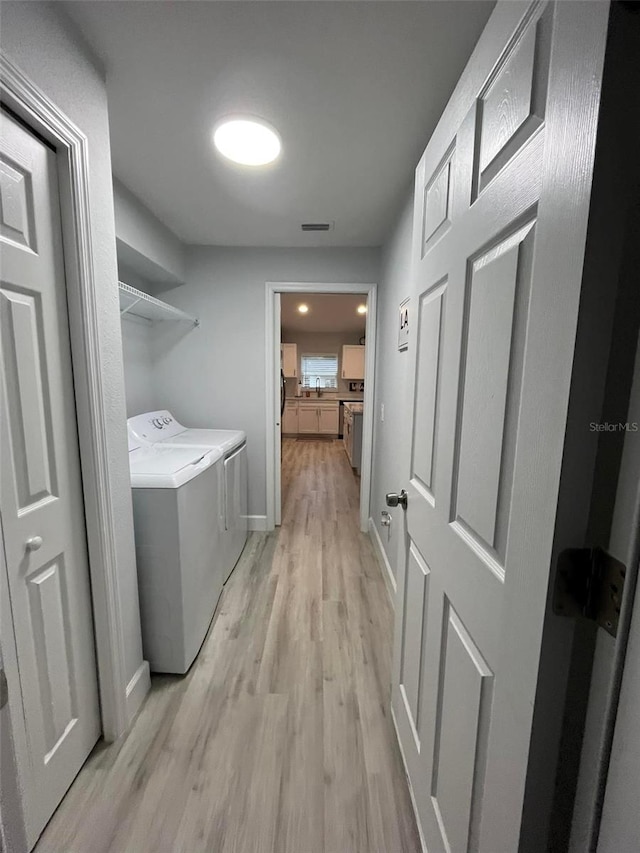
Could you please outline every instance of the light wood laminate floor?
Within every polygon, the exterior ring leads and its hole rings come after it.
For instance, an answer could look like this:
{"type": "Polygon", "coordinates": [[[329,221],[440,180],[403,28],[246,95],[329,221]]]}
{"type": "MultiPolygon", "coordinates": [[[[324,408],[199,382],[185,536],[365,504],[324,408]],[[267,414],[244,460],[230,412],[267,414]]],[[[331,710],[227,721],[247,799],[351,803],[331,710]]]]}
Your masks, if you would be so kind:
{"type": "Polygon", "coordinates": [[[226,585],[211,631],[187,678],[155,677],[151,692],[128,736],[112,746],[97,746],[35,848],[38,853],[330,853],[417,853],[420,848],[407,785],[389,711],[392,614],[382,576],[368,537],[358,531],[358,485],[339,441],[285,441],[283,452],[283,524],[274,534],[252,534],[239,564],[226,585]]]}

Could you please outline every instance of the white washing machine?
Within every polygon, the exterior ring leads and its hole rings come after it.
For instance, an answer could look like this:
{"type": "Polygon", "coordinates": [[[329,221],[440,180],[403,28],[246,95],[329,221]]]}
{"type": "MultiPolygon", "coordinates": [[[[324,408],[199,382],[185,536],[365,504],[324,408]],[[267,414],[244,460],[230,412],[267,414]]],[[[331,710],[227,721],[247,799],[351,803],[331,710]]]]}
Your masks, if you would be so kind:
{"type": "Polygon", "coordinates": [[[183,674],[187,671],[198,653],[211,622],[223,586],[225,569],[222,551],[223,525],[223,509],[220,503],[224,473],[222,452],[216,449],[186,448],[160,448],[129,437],[129,452],[143,644],[144,652],[152,671],[183,674]]]}
{"type": "Polygon", "coordinates": [[[223,454],[223,473],[221,499],[223,509],[223,526],[222,547],[225,581],[233,570],[243,550],[248,534],[248,494],[246,432],[239,430],[202,429],[187,428],[180,424],[168,410],[158,410],[133,417],[128,420],[129,437],[139,443],[146,442],[158,447],[195,448],[204,450],[217,449],[223,454]]]}

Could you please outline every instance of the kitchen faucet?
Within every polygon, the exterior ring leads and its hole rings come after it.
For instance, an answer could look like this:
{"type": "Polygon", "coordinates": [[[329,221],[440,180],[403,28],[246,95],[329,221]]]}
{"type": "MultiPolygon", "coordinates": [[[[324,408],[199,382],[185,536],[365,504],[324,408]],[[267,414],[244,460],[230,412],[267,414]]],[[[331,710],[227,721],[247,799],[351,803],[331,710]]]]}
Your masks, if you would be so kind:
{"type": "Polygon", "coordinates": [[[316,377],[316,393],[319,398],[322,394],[322,393],[320,385],[320,377],[316,377]]]}

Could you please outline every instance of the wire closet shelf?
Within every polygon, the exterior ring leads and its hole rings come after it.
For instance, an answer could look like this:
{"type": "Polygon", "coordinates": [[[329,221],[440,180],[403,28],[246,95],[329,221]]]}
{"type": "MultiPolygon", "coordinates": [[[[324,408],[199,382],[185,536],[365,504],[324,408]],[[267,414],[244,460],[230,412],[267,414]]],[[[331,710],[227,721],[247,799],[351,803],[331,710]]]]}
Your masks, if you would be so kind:
{"type": "Polygon", "coordinates": [[[128,314],[154,322],[164,320],[184,321],[199,327],[199,319],[190,315],[175,307],[143,292],[123,282],[119,281],[120,312],[121,316],[128,314]]]}

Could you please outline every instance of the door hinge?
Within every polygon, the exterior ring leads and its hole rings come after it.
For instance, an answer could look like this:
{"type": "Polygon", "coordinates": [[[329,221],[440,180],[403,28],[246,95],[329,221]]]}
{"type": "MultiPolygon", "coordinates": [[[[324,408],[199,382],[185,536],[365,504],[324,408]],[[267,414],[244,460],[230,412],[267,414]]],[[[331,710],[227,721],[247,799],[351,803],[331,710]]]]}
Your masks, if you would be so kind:
{"type": "Polygon", "coordinates": [[[601,547],[567,549],[559,555],[553,600],[553,610],[555,614],[573,617],[579,616],[594,621],[614,637],[617,633],[626,572],[626,567],[601,547]]]}

